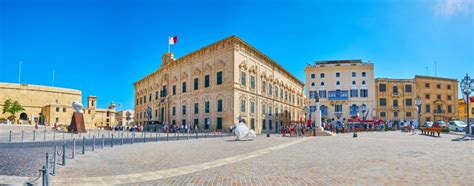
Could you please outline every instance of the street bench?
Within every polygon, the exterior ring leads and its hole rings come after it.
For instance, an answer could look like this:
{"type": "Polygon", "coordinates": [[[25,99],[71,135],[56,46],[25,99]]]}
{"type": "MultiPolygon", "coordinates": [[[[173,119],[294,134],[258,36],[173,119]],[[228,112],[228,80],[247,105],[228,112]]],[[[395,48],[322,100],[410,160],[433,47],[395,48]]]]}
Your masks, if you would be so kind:
{"type": "Polygon", "coordinates": [[[440,134],[442,130],[442,128],[432,127],[425,127],[423,128],[424,127],[420,128],[421,133],[425,135],[428,135],[435,136],[435,133],[437,133],[437,136],[440,137],[440,134]]]}

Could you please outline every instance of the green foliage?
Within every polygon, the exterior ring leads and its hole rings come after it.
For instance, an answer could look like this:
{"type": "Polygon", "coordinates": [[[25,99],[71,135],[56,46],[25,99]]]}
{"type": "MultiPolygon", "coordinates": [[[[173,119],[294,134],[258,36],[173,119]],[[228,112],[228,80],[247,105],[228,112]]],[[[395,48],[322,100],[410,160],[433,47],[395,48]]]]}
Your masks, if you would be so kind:
{"type": "Polygon", "coordinates": [[[4,106],[2,112],[3,114],[8,113],[12,116],[8,117],[9,119],[14,120],[15,120],[16,116],[15,117],[16,113],[26,110],[18,103],[20,102],[16,101],[13,101],[10,99],[9,99],[4,102],[4,106]]]}
{"type": "Polygon", "coordinates": [[[449,129],[448,128],[444,128],[440,131],[444,133],[449,133],[449,129]]]}

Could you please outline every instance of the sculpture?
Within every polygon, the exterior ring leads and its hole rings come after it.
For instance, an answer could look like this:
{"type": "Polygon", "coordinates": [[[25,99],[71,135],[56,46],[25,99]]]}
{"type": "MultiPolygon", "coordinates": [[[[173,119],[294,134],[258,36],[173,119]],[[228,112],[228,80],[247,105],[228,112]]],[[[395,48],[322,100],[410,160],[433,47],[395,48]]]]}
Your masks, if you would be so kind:
{"type": "Polygon", "coordinates": [[[86,132],[85,127],[83,113],[83,107],[81,103],[74,101],[72,104],[72,106],[75,111],[73,114],[71,121],[71,123],[68,127],[68,132],[75,133],[84,133],[86,132]]]}
{"type": "Polygon", "coordinates": [[[244,124],[243,120],[241,120],[239,124],[237,124],[234,128],[234,133],[236,136],[236,141],[251,140],[252,140],[257,137],[254,130],[250,129],[244,124]]]}

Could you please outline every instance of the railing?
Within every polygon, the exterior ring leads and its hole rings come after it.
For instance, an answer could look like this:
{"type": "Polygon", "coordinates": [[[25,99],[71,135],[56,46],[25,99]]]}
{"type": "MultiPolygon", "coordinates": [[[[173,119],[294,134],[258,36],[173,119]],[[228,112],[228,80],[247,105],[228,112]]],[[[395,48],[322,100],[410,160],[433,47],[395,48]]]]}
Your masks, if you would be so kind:
{"type": "Polygon", "coordinates": [[[447,112],[444,110],[434,110],[433,113],[438,114],[443,114],[447,112]]]}
{"type": "Polygon", "coordinates": [[[334,91],[328,91],[328,99],[331,100],[348,100],[349,96],[349,91],[347,90],[338,90],[334,91]]]}
{"type": "Polygon", "coordinates": [[[397,92],[392,92],[392,96],[399,96],[399,93],[397,92]]]}
{"type": "Polygon", "coordinates": [[[400,110],[400,107],[398,106],[392,106],[392,109],[395,110],[400,110]]]}

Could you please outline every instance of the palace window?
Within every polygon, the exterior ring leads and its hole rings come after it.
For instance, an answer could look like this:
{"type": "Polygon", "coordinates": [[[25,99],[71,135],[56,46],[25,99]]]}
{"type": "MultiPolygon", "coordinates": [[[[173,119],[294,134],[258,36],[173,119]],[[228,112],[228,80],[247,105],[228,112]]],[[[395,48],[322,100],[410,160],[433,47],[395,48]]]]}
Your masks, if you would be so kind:
{"type": "Polygon", "coordinates": [[[246,112],[246,101],[245,100],[241,100],[241,112],[246,112]]]}
{"type": "Polygon", "coordinates": [[[323,74],[322,72],[320,75],[320,78],[324,78],[325,76],[324,72],[323,74]]]}
{"type": "Polygon", "coordinates": [[[207,101],[205,103],[205,113],[209,113],[210,111],[210,103],[211,102],[207,101]]]}
{"type": "Polygon", "coordinates": [[[425,99],[430,99],[430,94],[425,94],[425,99]]]}
{"type": "Polygon", "coordinates": [[[356,81],[352,81],[352,85],[356,85],[356,81]]]}
{"type": "Polygon", "coordinates": [[[382,106],[386,106],[387,105],[386,102],[386,98],[379,98],[379,105],[382,106]]]}
{"type": "Polygon", "coordinates": [[[448,105],[447,107],[447,111],[448,113],[452,113],[452,105],[448,105]]]}
{"type": "Polygon", "coordinates": [[[380,116],[382,117],[386,117],[386,113],[384,112],[380,112],[380,116]]]}
{"type": "Polygon", "coordinates": [[[182,93],[186,93],[187,89],[186,90],[187,87],[186,82],[182,82],[182,93]]]}
{"type": "Polygon", "coordinates": [[[386,84],[379,84],[379,91],[382,92],[386,92],[386,84]]]}
{"type": "Polygon", "coordinates": [[[241,74],[241,84],[242,86],[246,86],[246,72],[242,71],[241,74]]]}
{"type": "Polygon", "coordinates": [[[199,112],[199,103],[195,103],[194,106],[194,114],[198,114],[199,112]]]}
{"type": "Polygon", "coordinates": [[[429,83],[425,83],[425,88],[430,88],[430,84],[429,83]]]}
{"type": "Polygon", "coordinates": [[[216,83],[217,85],[221,85],[223,81],[223,73],[224,72],[220,71],[216,73],[216,83]]]}
{"type": "Polygon", "coordinates": [[[336,104],[334,108],[335,108],[335,112],[338,113],[342,113],[343,111],[342,104],[336,104]]]}
{"type": "Polygon", "coordinates": [[[412,115],[412,113],[410,112],[406,112],[406,116],[409,117],[413,116],[412,115]]]}
{"type": "Polygon", "coordinates": [[[411,93],[412,91],[412,85],[405,85],[405,92],[407,92],[411,93]]]}
{"type": "Polygon", "coordinates": [[[362,72],[362,77],[366,77],[366,72],[362,72]]]}
{"type": "Polygon", "coordinates": [[[336,72],[336,77],[340,77],[340,72],[336,72]]]}
{"type": "Polygon", "coordinates": [[[351,89],[350,92],[350,97],[358,97],[358,90],[356,89],[351,89]]]}
{"type": "Polygon", "coordinates": [[[198,78],[195,78],[194,81],[194,90],[198,90],[199,86],[199,82],[198,78]]]}
{"type": "Polygon", "coordinates": [[[425,106],[425,111],[426,113],[430,113],[431,111],[430,106],[431,105],[427,104],[425,106]]]}
{"type": "Polygon", "coordinates": [[[364,81],[366,80],[362,81],[362,85],[366,85],[366,81],[364,81]]]}
{"type": "Polygon", "coordinates": [[[176,95],[176,85],[173,85],[172,92],[173,90],[173,95],[176,95]]]}
{"type": "Polygon", "coordinates": [[[439,93],[437,96],[438,101],[439,100],[441,100],[441,95],[439,93]]]}
{"type": "Polygon", "coordinates": [[[320,90],[319,93],[319,97],[322,98],[326,98],[327,96],[327,91],[323,90],[320,90]]]}
{"type": "Polygon", "coordinates": [[[255,76],[251,75],[250,78],[250,87],[251,89],[255,89],[255,76]]]}
{"type": "Polygon", "coordinates": [[[266,81],[262,81],[262,93],[266,93],[266,81]]]}
{"type": "Polygon", "coordinates": [[[368,89],[360,89],[360,97],[368,97],[368,89]]]}
{"type": "Polygon", "coordinates": [[[447,85],[447,89],[450,90],[451,90],[451,85],[447,85]]]}
{"type": "Polygon", "coordinates": [[[269,87],[268,94],[271,95],[272,95],[272,86],[269,82],[269,87]]]}
{"type": "Polygon", "coordinates": [[[405,106],[412,106],[412,99],[409,99],[409,98],[405,100],[405,106]]]}
{"type": "Polygon", "coordinates": [[[221,99],[219,100],[218,101],[217,108],[217,112],[222,112],[223,108],[223,100],[221,99]]]}
{"type": "Polygon", "coordinates": [[[252,101],[250,104],[250,111],[251,113],[255,113],[255,102],[252,101]]]}
{"type": "Polygon", "coordinates": [[[204,83],[204,87],[207,88],[210,86],[210,76],[209,75],[205,75],[204,83]]]}
{"type": "Polygon", "coordinates": [[[311,79],[314,79],[315,78],[315,74],[311,74],[311,79]]]}
{"type": "Polygon", "coordinates": [[[336,85],[340,85],[340,81],[338,81],[337,80],[336,85]]]}
{"type": "Polygon", "coordinates": [[[182,114],[185,115],[186,115],[186,105],[183,105],[182,108],[182,114]]]}
{"type": "Polygon", "coordinates": [[[175,116],[176,114],[176,107],[173,106],[172,109],[172,115],[175,116]]]}
{"type": "Polygon", "coordinates": [[[394,107],[398,107],[398,100],[393,100],[393,105],[394,107]]]}
{"type": "Polygon", "coordinates": [[[439,84],[437,84],[437,89],[441,89],[441,85],[439,84]]]}
{"type": "Polygon", "coordinates": [[[324,86],[325,85],[323,81],[322,83],[321,81],[320,86],[324,86]]]}
{"type": "Polygon", "coordinates": [[[146,95],[143,97],[144,103],[146,103],[147,99],[146,100],[146,95]]]}
{"type": "Polygon", "coordinates": [[[356,77],[356,72],[352,72],[352,77],[356,77]]]}

